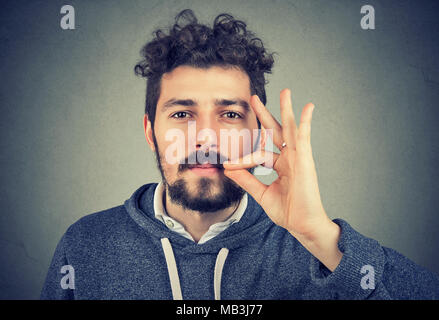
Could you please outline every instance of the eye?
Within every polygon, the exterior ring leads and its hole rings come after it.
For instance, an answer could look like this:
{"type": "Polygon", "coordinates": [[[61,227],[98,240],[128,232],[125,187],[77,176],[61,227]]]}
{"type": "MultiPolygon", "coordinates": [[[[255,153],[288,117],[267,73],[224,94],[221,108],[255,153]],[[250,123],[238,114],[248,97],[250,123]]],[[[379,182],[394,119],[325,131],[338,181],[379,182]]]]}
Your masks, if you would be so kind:
{"type": "Polygon", "coordinates": [[[238,119],[243,117],[239,114],[235,112],[231,111],[227,112],[222,115],[226,117],[226,118],[233,119],[238,119]]]}
{"type": "Polygon", "coordinates": [[[174,113],[171,117],[173,118],[180,119],[189,117],[189,114],[188,113],[183,111],[181,111],[174,113]]]}

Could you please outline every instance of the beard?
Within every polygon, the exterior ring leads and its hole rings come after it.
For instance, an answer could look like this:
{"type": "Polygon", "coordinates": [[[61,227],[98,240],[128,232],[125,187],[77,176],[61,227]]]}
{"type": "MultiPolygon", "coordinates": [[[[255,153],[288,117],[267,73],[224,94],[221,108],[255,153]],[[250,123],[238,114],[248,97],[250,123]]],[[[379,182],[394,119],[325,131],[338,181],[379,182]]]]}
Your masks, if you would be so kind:
{"type": "MultiPolygon", "coordinates": [[[[200,177],[193,186],[196,191],[190,192],[187,181],[182,177],[177,178],[172,184],[167,180],[162,166],[162,161],[154,133],[153,134],[153,141],[155,145],[155,149],[157,164],[161,174],[163,182],[172,202],[187,210],[196,211],[202,213],[214,212],[228,208],[240,201],[245,194],[245,190],[243,189],[232,180],[224,175],[224,169],[222,164],[227,158],[213,151],[205,153],[206,157],[213,158],[217,160],[214,164],[219,171],[218,178],[214,180],[207,177],[200,177]],[[215,189],[220,189],[216,192],[214,192],[215,189]]],[[[187,170],[190,170],[194,165],[189,163],[189,159],[197,159],[197,164],[199,164],[197,157],[197,152],[195,152],[186,158],[183,162],[179,164],[178,169],[177,176],[179,176],[187,170]]],[[[253,174],[254,168],[248,168],[248,171],[253,174]]]]}
{"type": "Polygon", "coordinates": [[[214,212],[225,209],[240,201],[245,193],[245,191],[234,182],[227,177],[221,174],[220,191],[213,195],[212,192],[214,182],[209,178],[202,177],[197,181],[195,194],[189,192],[185,179],[181,178],[177,179],[173,184],[166,184],[171,201],[181,206],[186,209],[200,212],[201,213],[214,212]]]}

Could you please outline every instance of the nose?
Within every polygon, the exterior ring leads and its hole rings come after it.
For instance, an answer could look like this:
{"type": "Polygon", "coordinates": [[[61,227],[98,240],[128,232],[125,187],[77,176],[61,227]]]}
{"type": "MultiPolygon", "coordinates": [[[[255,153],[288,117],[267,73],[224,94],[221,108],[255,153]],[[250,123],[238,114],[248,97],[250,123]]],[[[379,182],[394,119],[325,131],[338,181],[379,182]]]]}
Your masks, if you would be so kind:
{"type": "Polygon", "coordinates": [[[199,149],[203,149],[210,150],[214,149],[216,150],[218,146],[217,143],[217,138],[216,134],[214,130],[210,128],[203,128],[197,132],[196,148],[199,149]]]}
{"type": "Polygon", "coordinates": [[[196,131],[195,144],[197,150],[202,149],[206,151],[217,151],[218,147],[218,137],[219,129],[215,121],[207,115],[198,118],[195,124],[196,126],[196,131]]]}

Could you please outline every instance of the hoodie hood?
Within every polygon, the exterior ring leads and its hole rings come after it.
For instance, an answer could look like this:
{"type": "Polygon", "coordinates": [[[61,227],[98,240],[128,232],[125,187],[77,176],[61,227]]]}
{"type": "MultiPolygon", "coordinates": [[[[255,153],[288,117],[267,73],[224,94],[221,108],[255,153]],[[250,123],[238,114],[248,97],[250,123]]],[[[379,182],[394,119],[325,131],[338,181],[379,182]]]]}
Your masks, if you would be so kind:
{"type": "Polygon", "coordinates": [[[198,244],[176,233],[171,230],[159,220],[155,218],[153,205],[155,188],[157,187],[158,183],[150,183],[142,186],[135,191],[129,199],[125,201],[124,205],[131,218],[141,227],[152,236],[159,239],[168,238],[174,247],[184,252],[199,253],[218,253],[221,248],[233,249],[244,246],[255,237],[262,237],[274,224],[255,200],[249,194],[247,207],[240,221],[231,225],[225,230],[212,239],[202,244],[198,244]]]}

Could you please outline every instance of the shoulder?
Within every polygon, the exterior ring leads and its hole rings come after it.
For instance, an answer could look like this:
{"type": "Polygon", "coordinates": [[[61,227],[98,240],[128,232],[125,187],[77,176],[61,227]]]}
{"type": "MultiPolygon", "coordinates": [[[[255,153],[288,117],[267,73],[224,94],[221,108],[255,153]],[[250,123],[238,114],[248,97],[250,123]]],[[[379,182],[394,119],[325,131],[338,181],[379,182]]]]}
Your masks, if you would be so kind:
{"type": "Polygon", "coordinates": [[[100,239],[98,238],[104,239],[113,238],[119,234],[126,232],[127,228],[131,227],[131,221],[123,204],[118,206],[95,212],[87,215],[79,219],[68,228],[64,236],[66,242],[71,243],[87,242],[90,240],[95,241],[100,239]]]}

